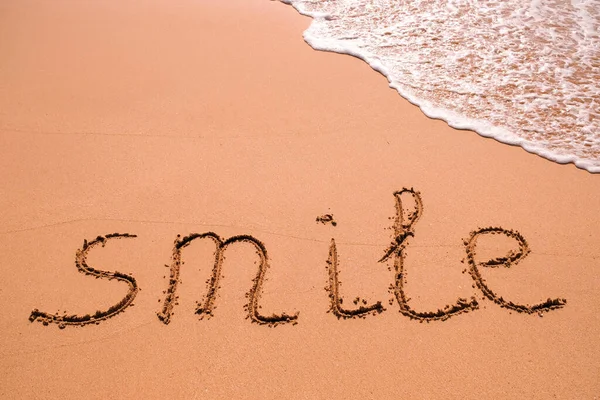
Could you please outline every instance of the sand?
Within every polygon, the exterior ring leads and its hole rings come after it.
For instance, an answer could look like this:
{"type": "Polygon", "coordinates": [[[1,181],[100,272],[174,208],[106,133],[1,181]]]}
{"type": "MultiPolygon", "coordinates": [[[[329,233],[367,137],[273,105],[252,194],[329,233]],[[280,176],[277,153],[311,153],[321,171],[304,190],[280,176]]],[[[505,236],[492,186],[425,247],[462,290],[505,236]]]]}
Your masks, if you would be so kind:
{"type": "Polygon", "coordinates": [[[312,50],[301,38],[310,21],[285,4],[260,0],[149,2],[26,0],[0,3],[0,222],[1,313],[0,394],[1,398],[261,398],[270,399],[357,398],[530,399],[565,398],[592,399],[600,394],[600,273],[600,178],[570,165],[559,165],[471,132],[451,129],[442,121],[430,120],[388,87],[385,79],[356,58],[312,50]]]}

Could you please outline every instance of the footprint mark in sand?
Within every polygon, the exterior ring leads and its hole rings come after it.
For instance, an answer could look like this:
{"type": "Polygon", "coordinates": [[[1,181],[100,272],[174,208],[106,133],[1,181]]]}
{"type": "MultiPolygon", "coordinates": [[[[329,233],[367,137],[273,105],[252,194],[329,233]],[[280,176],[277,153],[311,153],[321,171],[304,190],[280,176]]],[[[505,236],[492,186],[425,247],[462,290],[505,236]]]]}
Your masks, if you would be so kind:
{"type": "Polygon", "coordinates": [[[157,314],[159,319],[165,324],[169,323],[177,299],[176,290],[179,281],[180,269],[182,264],[181,257],[181,250],[197,239],[210,238],[215,244],[214,263],[211,277],[208,282],[207,294],[203,302],[197,304],[196,313],[200,315],[209,317],[213,316],[214,303],[222,274],[223,254],[227,247],[235,243],[245,242],[253,245],[260,260],[257,274],[253,281],[253,285],[247,294],[248,302],[245,307],[252,322],[274,326],[285,323],[297,323],[298,313],[291,315],[284,313],[278,315],[274,314],[266,316],[260,314],[258,304],[261,294],[266,272],[269,266],[266,247],[261,241],[249,235],[242,235],[234,236],[224,240],[212,231],[200,234],[194,233],[180,239],[176,239],[174,247],[168,287],[162,310],[157,314]]]}

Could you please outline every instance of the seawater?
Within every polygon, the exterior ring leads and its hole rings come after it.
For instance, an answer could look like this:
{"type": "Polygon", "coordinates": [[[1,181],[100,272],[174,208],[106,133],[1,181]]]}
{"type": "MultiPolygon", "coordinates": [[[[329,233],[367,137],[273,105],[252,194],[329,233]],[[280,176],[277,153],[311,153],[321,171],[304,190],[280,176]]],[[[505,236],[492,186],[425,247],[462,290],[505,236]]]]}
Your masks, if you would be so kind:
{"type": "Polygon", "coordinates": [[[313,21],[304,34],[305,41],[315,49],[348,54],[361,58],[387,77],[391,86],[430,117],[442,119],[455,128],[470,129],[508,144],[519,145],[528,151],[560,163],[572,163],[591,172],[600,172],[600,0],[446,0],[284,0],[303,14],[313,17],[313,21]]]}

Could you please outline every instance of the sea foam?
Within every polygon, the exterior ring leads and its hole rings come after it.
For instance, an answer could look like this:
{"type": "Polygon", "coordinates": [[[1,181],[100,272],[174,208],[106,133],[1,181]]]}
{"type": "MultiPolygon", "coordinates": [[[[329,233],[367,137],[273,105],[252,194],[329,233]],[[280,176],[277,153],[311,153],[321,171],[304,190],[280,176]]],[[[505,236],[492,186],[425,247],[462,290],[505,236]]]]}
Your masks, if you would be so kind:
{"type": "Polygon", "coordinates": [[[503,0],[499,1],[453,0],[284,0],[302,13],[315,19],[304,34],[305,41],[315,49],[353,55],[364,60],[388,78],[391,86],[430,117],[444,120],[455,128],[470,129],[504,143],[521,146],[528,151],[560,163],[571,163],[590,172],[600,173],[600,0],[503,0]]]}

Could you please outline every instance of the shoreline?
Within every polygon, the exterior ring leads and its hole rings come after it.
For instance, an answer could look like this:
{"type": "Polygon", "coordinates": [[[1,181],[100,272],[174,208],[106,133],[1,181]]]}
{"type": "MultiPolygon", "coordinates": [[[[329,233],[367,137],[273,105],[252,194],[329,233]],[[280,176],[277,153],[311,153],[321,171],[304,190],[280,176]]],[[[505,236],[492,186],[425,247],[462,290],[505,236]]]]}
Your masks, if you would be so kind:
{"type": "MultiPolygon", "coordinates": [[[[303,35],[305,42],[315,50],[351,56],[365,62],[374,71],[384,76],[388,82],[388,86],[397,92],[401,97],[420,109],[427,117],[445,122],[452,128],[458,130],[468,130],[476,133],[485,138],[491,138],[503,144],[520,147],[529,153],[559,164],[571,164],[592,174],[600,173],[597,160],[572,154],[564,155],[565,148],[552,149],[547,148],[542,141],[533,141],[520,136],[504,126],[494,125],[491,121],[475,118],[463,113],[459,113],[439,105],[435,105],[425,98],[421,98],[406,84],[399,82],[394,82],[388,67],[383,64],[377,55],[371,53],[367,50],[356,46],[352,40],[346,41],[330,37],[322,39],[314,35],[313,30],[318,28],[331,14],[315,11],[309,11],[302,6],[301,1],[279,0],[283,3],[292,7],[301,15],[311,18],[311,22],[303,35]]],[[[552,134],[545,139],[553,139],[552,134]]],[[[336,20],[339,16],[332,16],[336,20]]]]}

